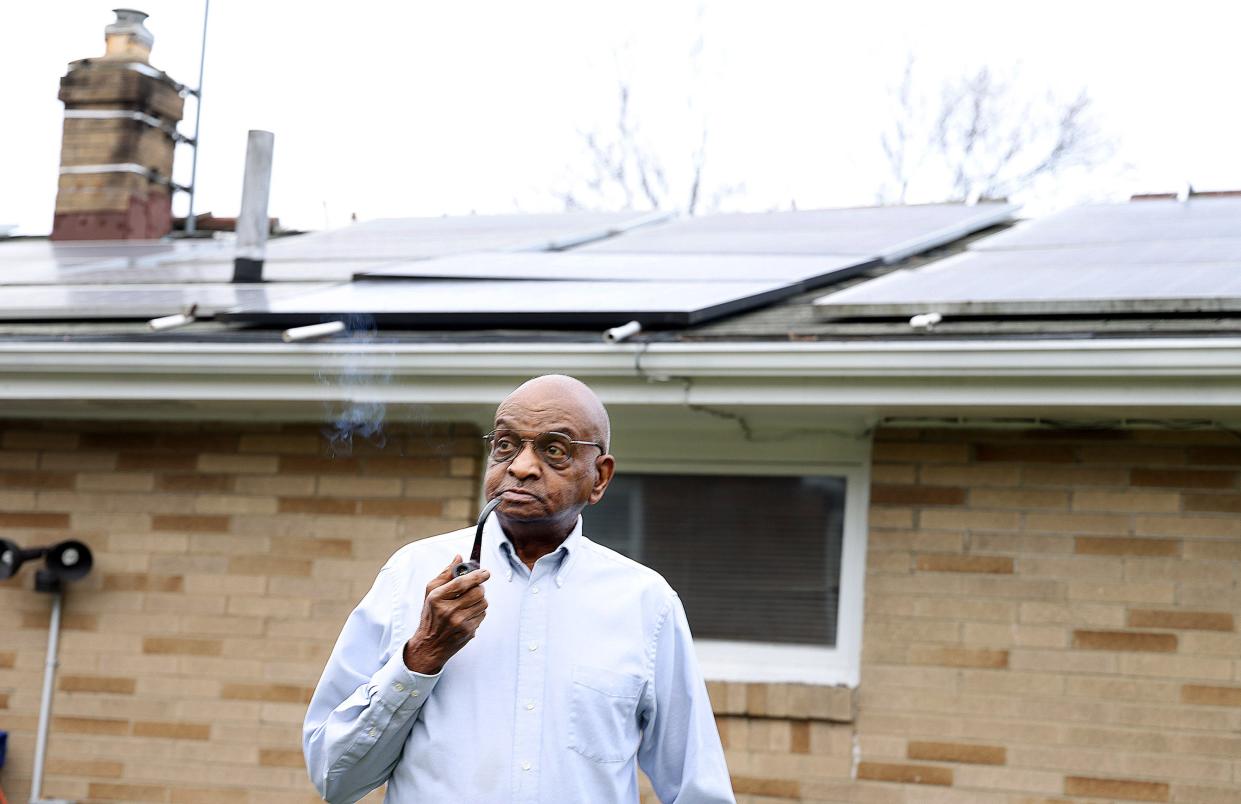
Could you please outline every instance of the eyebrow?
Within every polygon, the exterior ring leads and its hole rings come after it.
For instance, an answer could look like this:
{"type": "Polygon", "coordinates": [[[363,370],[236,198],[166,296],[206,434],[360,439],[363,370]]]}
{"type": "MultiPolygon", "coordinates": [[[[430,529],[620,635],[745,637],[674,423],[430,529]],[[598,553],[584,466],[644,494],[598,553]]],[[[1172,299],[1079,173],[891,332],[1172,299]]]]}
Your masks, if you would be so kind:
{"type": "MultiPolygon", "coordinates": [[[[570,436],[575,439],[580,438],[579,434],[571,426],[560,422],[541,432],[558,432],[570,436]]],[[[504,417],[500,417],[495,420],[494,427],[497,429],[509,429],[521,432],[521,428],[516,427],[504,417]]],[[[527,430],[526,432],[532,432],[527,430]]]]}

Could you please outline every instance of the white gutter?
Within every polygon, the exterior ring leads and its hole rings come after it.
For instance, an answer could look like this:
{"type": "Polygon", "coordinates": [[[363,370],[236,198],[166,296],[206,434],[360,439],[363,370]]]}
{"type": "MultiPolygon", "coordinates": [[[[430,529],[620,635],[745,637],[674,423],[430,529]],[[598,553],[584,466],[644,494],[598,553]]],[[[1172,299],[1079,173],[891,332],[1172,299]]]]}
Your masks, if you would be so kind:
{"type": "Polygon", "coordinates": [[[65,372],[84,375],[149,374],[230,375],[240,380],[245,376],[296,375],[340,368],[345,363],[354,371],[394,372],[402,376],[513,376],[540,370],[558,370],[590,376],[666,376],[709,378],[840,378],[853,377],[949,379],[968,377],[1084,378],[1241,377],[1241,338],[1005,341],[884,341],[788,343],[534,343],[368,343],[338,342],[308,345],[197,343],[0,342],[0,375],[33,375],[65,372]]]}

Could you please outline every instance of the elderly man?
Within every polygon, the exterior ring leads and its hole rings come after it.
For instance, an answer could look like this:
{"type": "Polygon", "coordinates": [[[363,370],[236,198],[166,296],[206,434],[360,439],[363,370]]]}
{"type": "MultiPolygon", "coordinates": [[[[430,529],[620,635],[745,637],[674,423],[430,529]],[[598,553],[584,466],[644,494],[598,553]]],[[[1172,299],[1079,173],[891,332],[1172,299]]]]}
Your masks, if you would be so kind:
{"type": "Polygon", "coordinates": [[[304,726],[304,750],[311,778],[322,795],[331,802],[353,802],[386,781],[389,802],[637,802],[636,763],[647,773],[661,801],[685,803],[734,801],[720,741],[679,598],[658,574],[585,538],[580,513],[603,497],[614,471],[607,412],[592,391],[574,378],[556,375],[533,378],[509,395],[497,409],[485,477],[485,496],[502,500],[484,527],[480,568],[454,579],[452,569],[470,550],[473,528],[410,543],[393,555],[346,623],[310,704],[304,726]]]}

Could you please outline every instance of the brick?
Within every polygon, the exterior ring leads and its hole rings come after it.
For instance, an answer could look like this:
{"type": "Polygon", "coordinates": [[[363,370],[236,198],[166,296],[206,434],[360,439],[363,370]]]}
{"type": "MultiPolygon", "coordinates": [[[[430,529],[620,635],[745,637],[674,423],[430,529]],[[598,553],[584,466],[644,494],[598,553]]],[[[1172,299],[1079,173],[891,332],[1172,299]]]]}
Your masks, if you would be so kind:
{"type": "Polygon", "coordinates": [[[1083,555],[1121,555],[1144,556],[1176,556],[1180,554],[1181,544],[1179,540],[1144,538],[1085,537],[1080,536],[1074,539],[1074,552],[1083,555]]]}
{"type": "Polygon", "coordinates": [[[909,659],[911,664],[953,667],[967,667],[1000,669],[1007,668],[1009,663],[1009,652],[1005,650],[974,649],[938,646],[912,645],[909,651],[909,659]]]}
{"type": "Polygon", "coordinates": [[[289,703],[309,703],[313,688],[302,686],[282,684],[263,684],[227,683],[222,686],[220,697],[227,700],[240,700],[289,703]]]}
{"type": "Polygon", "coordinates": [[[1018,443],[1010,444],[992,443],[990,444],[977,444],[974,448],[974,459],[979,462],[1059,463],[1071,463],[1076,461],[1075,451],[1073,447],[1066,445],[1018,443]]]}
{"type": "Polygon", "coordinates": [[[1014,530],[1018,528],[1020,515],[1016,512],[1000,512],[944,509],[931,509],[920,512],[920,523],[923,528],[949,530],[983,530],[992,531],[1014,530]]]}
{"type": "Polygon", "coordinates": [[[142,721],[133,723],[133,735],[140,737],[151,737],[155,738],[205,741],[210,739],[211,727],[207,724],[159,722],[142,721]]]}
{"type": "Polygon", "coordinates": [[[400,477],[442,477],[448,473],[448,461],[441,458],[388,457],[369,457],[362,463],[362,472],[367,475],[392,475],[400,477]]]}
{"type": "Polygon", "coordinates": [[[1049,486],[1067,488],[1074,488],[1082,486],[1113,487],[1121,487],[1127,485],[1129,480],[1129,470],[1122,468],[1087,466],[1073,466],[1023,465],[1021,469],[1022,486],[1049,486]]]}
{"type": "Polygon", "coordinates": [[[999,574],[1014,574],[1013,558],[999,556],[957,555],[919,555],[916,561],[917,571],[999,574]]]}
{"type": "Polygon", "coordinates": [[[317,434],[277,434],[253,433],[241,435],[238,450],[244,453],[264,453],[310,455],[318,455],[323,438],[317,434]]]}
{"type": "Polygon", "coordinates": [[[810,752],[811,748],[811,727],[809,721],[801,720],[803,721],[795,721],[790,724],[790,751],[793,753],[805,754],[810,752]]]}
{"type": "Polygon", "coordinates": [[[1143,491],[1077,490],[1072,493],[1072,508],[1076,511],[1151,513],[1175,512],[1181,509],[1181,495],[1176,492],[1154,491],[1143,491]]]}
{"type": "Polygon", "coordinates": [[[121,778],[125,766],[120,762],[101,760],[81,760],[49,758],[46,762],[46,770],[49,775],[54,776],[60,775],[84,777],[121,778]]]}
{"type": "Polygon", "coordinates": [[[233,476],[221,474],[213,475],[191,474],[162,474],[155,477],[155,490],[160,491],[188,493],[203,492],[225,492],[234,490],[236,480],[233,476]]]}
{"type": "Polygon", "coordinates": [[[281,557],[277,556],[249,555],[247,556],[234,556],[228,559],[228,572],[233,574],[250,575],[277,575],[310,576],[313,566],[313,561],[306,559],[281,557]]]}
{"type": "Polygon", "coordinates": [[[57,715],[52,718],[54,730],[78,734],[86,734],[120,736],[128,735],[129,730],[129,724],[128,720],[102,718],[72,717],[57,715]]]}
{"type": "Polygon", "coordinates": [[[70,525],[70,516],[65,513],[19,512],[0,512],[0,527],[9,528],[68,529],[70,525]]]}
{"type": "Polygon", "coordinates": [[[259,766],[296,768],[301,769],[305,768],[305,759],[301,750],[265,748],[259,750],[259,766]]]}
{"type": "Polygon", "coordinates": [[[1241,513],[1241,494],[1197,494],[1187,493],[1183,495],[1185,511],[1194,512],[1241,513]]]}
{"type": "Polygon", "coordinates": [[[1128,534],[1130,529],[1130,517],[1123,515],[1113,514],[1065,513],[1053,513],[1031,512],[1025,515],[1025,530],[1030,531],[1049,531],[1054,533],[1071,535],[1081,533],[1101,534],[1128,534]]]}
{"type": "Polygon", "coordinates": [[[961,743],[922,741],[910,741],[907,747],[907,759],[973,764],[1002,765],[1006,763],[1006,749],[1001,746],[996,746],[961,743]]]}
{"type": "Polygon", "coordinates": [[[1176,652],[1178,644],[1177,635],[1170,634],[1142,632],[1074,630],[1072,640],[1073,648],[1088,650],[1152,652],[1161,653],[1176,652]]]}
{"type": "Polygon", "coordinates": [[[184,587],[184,577],[177,575],[161,575],[149,573],[108,573],[103,576],[102,589],[106,591],[138,591],[181,592],[184,587]]]}
{"type": "Polygon", "coordinates": [[[142,644],[143,652],[149,654],[175,654],[201,656],[220,656],[222,649],[222,644],[220,640],[186,638],[182,637],[149,637],[144,639],[142,644]]]}
{"type": "Polygon", "coordinates": [[[156,453],[123,453],[118,454],[116,461],[116,468],[121,471],[150,470],[162,472],[188,472],[194,470],[197,465],[197,456],[192,454],[156,453]]]}
{"type": "Polygon", "coordinates": [[[195,514],[179,515],[165,514],[153,516],[151,526],[153,531],[182,532],[211,532],[226,533],[230,531],[231,520],[230,516],[195,514]]]}
{"type": "Polygon", "coordinates": [[[442,502],[435,500],[419,500],[415,499],[387,500],[360,500],[360,513],[364,515],[381,516],[440,516],[443,509],[442,502]]]}
{"type": "Polygon", "coordinates": [[[1202,447],[1192,447],[1187,450],[1188,463],[1196,465],[1222,465],[1241,466],[1241,447],[1231,446],[1206,446],[1202,447]]]}
{"type": "Polygon", "coordinates": [[[59,489],[71,489],[74,484],[74,475],[35,471],[11,471],[9,472],[0,472],[0,488],[59,489]]]}
{"type": "Polygon", "coordinates": [[[278,509],[280,513],[299,513],[333,515],[350,515],[356,512],[358,505],[357,501],[350,499],[332,499],[280,497],[278,509]]]}
{"type": "Polygon", "coordinates": [[[773,798],[800,799],[801,795],[800,785],[797,781],[770,779],[733,775],[731,779],[734,793],[745,795],[752,795],[773,798]]]}
{"type": "Polygon", "coordinates": [[[1206,612],[1171,610],[1135,609],[1129,611],[1127,624],[1131,627],[1148,628],[1160,628],[1186,630],[1235,631],[1234,614],[1223,612],[1206,612]]]}
{"type": "Polygon", "coordinates": [[[1069,495],[1068,491],[1031,489],[971,489],[970,494],[970,506],[980,508],[1068,510],[1069,505],[1069,495]]]}
{"type": "Polygon", "coordinates": [[[63,691],[70,692],[80,692],[122,694],[132,695],[136,688],[136,679],[130,678],[95,676],[65,675],[58,678],[58,688],[63,691]]]}
{"type": "Polygon", "coordinates": [[[158,785],[123,783],[113,783],[91,782],[88,789],[88,798],[107,801],[146,802],[165,802],[169,794],[167,787],[158,785]]]}
{"type": "Polygon", "coordinates": [[[0,652],[0,669],[10,669],[15,666],[16,656],[14,652],[8,651],[10,652],[0,652]]]}
{"type": "Polygon", "coordinates": [[[871,487],[870,502],[875,505],[900,505],[915,506],[938,505],[960,505],[965,502],[966,492],[964,488],[947,486],[899,485],[884,485],[876,484],[871,487]]]}
{"type": "Polygon", "coordinates": [[[938,766],[875,762],[860,762],[857,768],[857,778],[863,780],[944,786],[951,786],[953,782],[953,769],[938,766]]]}
{"type": "Polygon", "coordinates": [[[1237,481],[1237,473],[1224,471],[1157,468],[1159,469],[1133,468],[1130,474],[1130,483],[1135,486],[1182,488],[1211,488],[1222,489],[1235,488],[1237,481]]]}
{"type": "Polygon", "coordinates": [[[1135,801],[1166,802],[1170,801],[1170,786],[1166,783],[1119,779],[1072,776],[1065,776],[1064,792],[1067,795],[1106,798],[1116,798],[1135,801]]]}
{"type": "Polygon", "coordinates": [[[340,558],[347,558],[353,555],[353,539],[321,539],[292,536],[274,536],[271,541],[272,552],[278,555],[295,555],[311,558],[325,557],[340,558]]]}
{"type": "Polygon", "coordinates": [[[892,462],[959,463],[967,463],[969,459],[969,446],[962,443],[935,443],[876,441],[872,449],[872,460],[892,462]]]}
{"type": "Polygon", "coordinates": [[[1016,466],[989,465],[925,464],[918,467],[918,478],[923,485],[948,485],[965,486],[974,489],[978,487],[993,487],[1016,486],[1020,483],[1020,468],[1016,466]]]}
{"type": "Polygon", "coordinates": [[[1241,707],[1241,687],[1232,687],[1191,684],[1183,685],[1180,699],[1182,703],[1199,705],[1218,706],[1241,707]]]}
{"type": "MultiPolygon", "coordinates": [[[[62,614],[61,627],[66,630],[77,631],[98,631],[98,617],[92,614],[76,613],[62,614]]],[[[21,628],[28,628],[47,629],[50,624],[50,612],[23,612],[21,618],[21,628]]]]}
{"type": "Polygon", "coordinates": [[[0,444],[4,449],[25,450],[73,450],[77,448],[79,443],[79,434],[72,432],[63,432],[32,430],[6,430],[0,438],[0,444]]]}
{"type": "Polygon", "coordinates": [[[211,473],[258,474],[273,474],[277,472],[279,467],[279,460],[276,456],[258,455],[214,454],[198,454],[197,471],[211,473]]]}
{"type": "Polygon", "coordinates": [[[282,475],[299,474],[319,475],[324,474],[338,474],[357,475],[361,470],[361,465],[359,460],[355,458],[336,458],[281,455],[278,463],[279,471],[282,475]]]}

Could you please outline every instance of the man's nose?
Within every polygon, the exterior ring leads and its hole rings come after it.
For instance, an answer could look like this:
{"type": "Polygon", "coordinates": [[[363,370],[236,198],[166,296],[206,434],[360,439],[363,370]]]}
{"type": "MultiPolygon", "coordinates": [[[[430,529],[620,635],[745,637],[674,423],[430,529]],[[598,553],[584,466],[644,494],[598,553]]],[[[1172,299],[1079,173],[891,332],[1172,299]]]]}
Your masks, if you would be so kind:
{"type": "Polygon", "coordinates": [[[533,446],[533,442],[525,441],[518,453],[509,463],[508,472],[519,478],[536,477],[541,473],[542,462],[533,446]]]}

